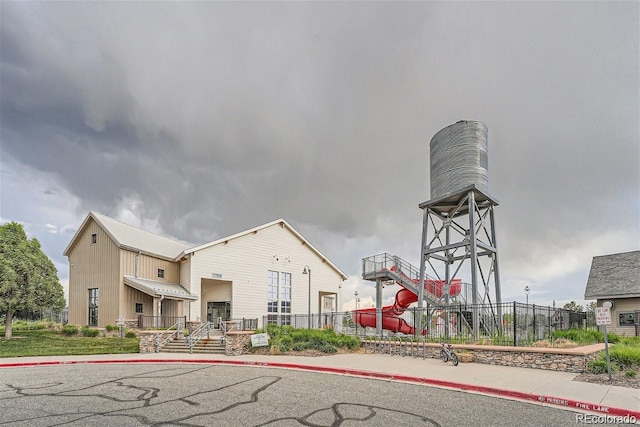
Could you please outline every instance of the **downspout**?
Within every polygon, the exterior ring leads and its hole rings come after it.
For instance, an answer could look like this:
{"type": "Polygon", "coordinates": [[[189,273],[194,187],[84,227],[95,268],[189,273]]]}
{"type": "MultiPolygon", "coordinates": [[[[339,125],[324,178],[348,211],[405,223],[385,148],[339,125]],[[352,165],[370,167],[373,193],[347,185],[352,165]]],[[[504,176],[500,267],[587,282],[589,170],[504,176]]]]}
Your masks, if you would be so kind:
{"type": "Polygon", "coordinates": [[[137,278],[138,276],[138,270],[139,256],[141,255],[141,251],[139,250],[135,257],[135,264],[134,277],[137,278]]]}

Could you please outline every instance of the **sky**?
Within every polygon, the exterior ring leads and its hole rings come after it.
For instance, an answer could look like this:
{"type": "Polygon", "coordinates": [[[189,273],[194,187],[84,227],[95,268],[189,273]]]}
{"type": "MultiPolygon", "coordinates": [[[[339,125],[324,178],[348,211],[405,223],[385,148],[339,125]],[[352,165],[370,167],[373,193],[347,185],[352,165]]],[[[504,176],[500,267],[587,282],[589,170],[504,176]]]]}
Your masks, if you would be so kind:
{"type": "MultiPolygon", "coordinates": [[[[342,286],[344,309],[354,309],[354,291],[360,294],[360,307],[373,306],[375,286],[361,279],[362,258],[387,252],[419,266],[423,211],[417,205],[430,199],[429,142],[437,131],[460,120],[478,120],[488,126],[488,193],[500,203],[495,210],[502,301],[525,301],[524,286],[530,286],[529,303],[549,305],[583,300],[592,257],[640,249],[640,72],[640,2],[16,2],[2,1],[0,9],[0,223],[19,221],[56,265],[62,285],[68,286],[68,260],[62,253],[89,211],[96,211],[144,229],[197,245],[283,218],[350,277],[342,286]]],[[[384,297],[387,302],[396,292],[386,287],[384,297]]]]}

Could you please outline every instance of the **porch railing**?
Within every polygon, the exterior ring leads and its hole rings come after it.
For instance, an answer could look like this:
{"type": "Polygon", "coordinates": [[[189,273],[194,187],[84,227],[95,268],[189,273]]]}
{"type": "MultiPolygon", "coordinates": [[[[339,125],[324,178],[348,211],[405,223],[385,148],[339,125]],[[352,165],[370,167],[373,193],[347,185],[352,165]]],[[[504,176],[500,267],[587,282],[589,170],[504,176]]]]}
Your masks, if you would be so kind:
{"type": "Polygon", "coordinates": [[[162,347],[166,345],[170,341],[179,336],[186,324],[181,320],[176,323],[168,328],[162,336],[156,335],[155,346],[155,352],[158,353],[162,347]]]}
{"type": "Polygon", "coordinates": [[[185,326],[187,321],[186,316],[152,316],[138,315],[138,329],[166,329],[171,327],[180,321],[185,326]]]}
{"type": "Polygon", "coordinates": [[[213,322],[206,322],[190,333],[188,337],[185,338],[185,344],[189,349],[190,354],[193,353],[193,349],[196,344],[205,337],[210,338],[210,332],[213,327],[213,322]]]}
{"type": "Polygon", "coordinates": [[[218,320],[219,329],[220,328],[224,334],[231,331],[245,331],[256,330],[258,327],[258,318],[250,319],[243,318],[241,319],[232,319],[224,321],[220,317],[218,320]]]}

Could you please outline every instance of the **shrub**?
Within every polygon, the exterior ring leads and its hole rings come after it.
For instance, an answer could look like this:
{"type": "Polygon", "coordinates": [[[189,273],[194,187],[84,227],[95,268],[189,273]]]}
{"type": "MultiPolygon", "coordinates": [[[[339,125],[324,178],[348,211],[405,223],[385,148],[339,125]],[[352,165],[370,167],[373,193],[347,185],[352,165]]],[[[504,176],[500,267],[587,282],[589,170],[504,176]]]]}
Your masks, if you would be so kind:
{"type": "Polygon", "coordinates": [[[611,363],[615,363],[617,365],[622,369],[629,368],[636,366],[640,366],[640,347],[634,346],[628,346],[620,344],[612,345],[609,351],[611,363]]]}
{"type": "MultiPolygon", "coordinates": [[[[557,330],[553,333],[552,337],[556,340],[561,338],[572,341],[579,344],[592,344],[602,342],[604,342],[603,334],[600,331],[591,329],[590,330],[584,329],[579,329],[573,328],[566,330],[557,330]]],[[[612,334],[608,336],[609,342],[613,342],[611,338],[612,334]]]]}
{"type": "Polygon", "coordinates": [[[125,333],[125,338],[136,338],[136,335],[134,331],[133,331],[130,330],[125,333]]]}
{"type": "MultiPolygon", "coordinates": [[[[589,371],[595,374],[600,374],[607,373],[607,371],[608,373],[606,360],[601,360],[603,359],[598,358],[589,363],[589,371]]],[[[611,373],[616,372],[615,365],[611,364],[611,373]]]]}
{"type": "Polygon", "coordinates": [[[318,350],[324,353],[335,353],[339,350],[334,346],[330,344],[326,343],[324,344],[318,348],[318,350]]]}
{"type": "Polygon", "coordinates": [[[80,331],[82,336],[87,337],[95,337],[99,335],[100,331],[97,329],[90,328],[89,326],[83,326],[80,331]]]}
{"type": "Polygon", "coordinates": [[[64,325],[61,330],[61,333],[66,336],[74,336],[78,334],[78,329],[76,326],[70,325],[64,325]]]}
{"type": "Polygon", "coordinates": [[[105,326],[105,330],[108,332],[113,332],[118,330],[119,328],[117,326],[108,324],[110,325],[108,325],[105,326]]]}

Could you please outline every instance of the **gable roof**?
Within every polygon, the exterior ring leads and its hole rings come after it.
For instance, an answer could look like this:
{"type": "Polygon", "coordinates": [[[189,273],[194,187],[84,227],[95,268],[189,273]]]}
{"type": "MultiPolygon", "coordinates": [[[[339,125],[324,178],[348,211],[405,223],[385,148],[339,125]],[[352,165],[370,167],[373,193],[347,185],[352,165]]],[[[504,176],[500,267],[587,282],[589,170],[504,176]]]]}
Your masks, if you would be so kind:
{"type": "Polygon", "coordinates": [[[612,298],[619,298],[640,297],[640,251],[629,252],[593,257],[591,268],[585,292],[585,299],[612,298]]]}
{"type": "Polygon", "coordinates": [[[343,272],[298,232],[288,223],[283,218],[278,219],[251,229],[247,230],[198,246],[185,250],[183,254],[186,255],[191,254],[196,252],[216,245],[223,244],[231,240],[239,238],[249,234],[251,234],[275,225],[279,225],[287,229],[299,239],[302,243],[304,245],[308,247],[327,264],[341,276],[342,280],[345,280],[349,277],[343,272]]]}
{"type": "Polygon", "coordinates": [[[91,211],[87,216],[65,250],[63,255],[67,256],[71,249],[90,221],[91,219],[98,223],[116,244],[121,248],[137,251],[167,259],[172,261],[191,245],[174,240],[124,223],[99,213],[91,211]]]}

